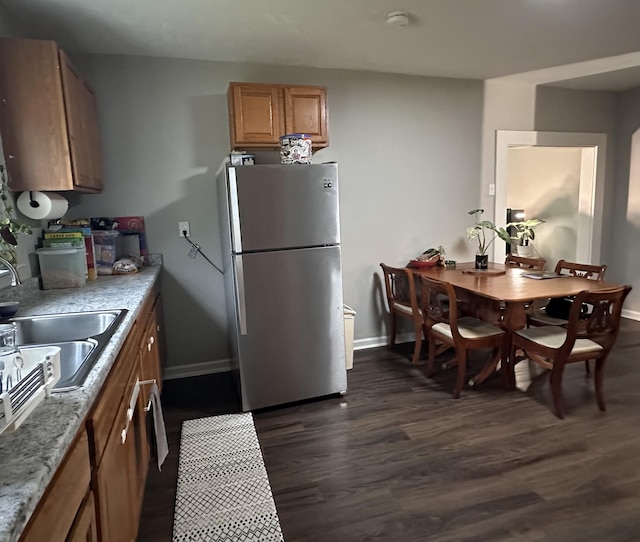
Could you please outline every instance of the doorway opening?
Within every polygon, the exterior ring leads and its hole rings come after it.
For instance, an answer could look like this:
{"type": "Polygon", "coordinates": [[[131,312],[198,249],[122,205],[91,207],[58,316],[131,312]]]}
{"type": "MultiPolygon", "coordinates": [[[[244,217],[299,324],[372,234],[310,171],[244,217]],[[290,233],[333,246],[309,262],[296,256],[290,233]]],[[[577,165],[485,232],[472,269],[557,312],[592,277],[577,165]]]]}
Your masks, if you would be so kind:
{"type": "MultiPolygon", "coordinates": [[[[601,244],[604,184],[605,180],[606,135],[595,133],[575,133],[498,131],[496,142],[496,193],[494,222],[500,226],[506,224],[506,208],[524,209],[527,219],[538,218],[546,221],[536,229],[535,250],[551,264],[560,259],[585,263],[599,263],[601,244]]],[[[500,261],[504,248],[495,246],[494,261],[500,261]]]]}

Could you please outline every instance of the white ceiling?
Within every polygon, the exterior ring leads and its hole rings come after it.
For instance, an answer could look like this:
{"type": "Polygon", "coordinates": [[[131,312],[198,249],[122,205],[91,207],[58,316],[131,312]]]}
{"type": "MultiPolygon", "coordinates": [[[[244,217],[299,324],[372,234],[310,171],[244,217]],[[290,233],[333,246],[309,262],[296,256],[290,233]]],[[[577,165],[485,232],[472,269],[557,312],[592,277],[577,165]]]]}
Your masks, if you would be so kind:
{"type": "MultiPolygon", "coordinates": [[[[444,77],[488,79],[640,51],[640,0],[172,0],[0,0],[5,12],[19,23],[30,37],[56,40],[62,48],[72,52],[136,55],[363,70],[444,77]],[[411,23],[404,28],[385,24],[386,13],[397,10],[409,11],[411,23]]],[[[571,87],[605,90],[621,90],[640,85],[640,70],[627,68],[603,75],[572,79],[571,87]]]]}

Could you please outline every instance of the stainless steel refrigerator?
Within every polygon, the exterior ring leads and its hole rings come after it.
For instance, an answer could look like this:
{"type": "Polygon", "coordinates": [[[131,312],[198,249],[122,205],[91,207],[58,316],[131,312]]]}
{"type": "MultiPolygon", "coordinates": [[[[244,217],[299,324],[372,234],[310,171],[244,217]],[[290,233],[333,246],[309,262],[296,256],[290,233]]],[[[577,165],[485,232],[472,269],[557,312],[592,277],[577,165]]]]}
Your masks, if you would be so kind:
{"type": "Polygon", "coordinates": [[[347,389],[345,355],[337,164],[224,166],[218,174],[218,196],[223,233],[224,272],[232,365],[245,411],[343,392],[347,389]]]}

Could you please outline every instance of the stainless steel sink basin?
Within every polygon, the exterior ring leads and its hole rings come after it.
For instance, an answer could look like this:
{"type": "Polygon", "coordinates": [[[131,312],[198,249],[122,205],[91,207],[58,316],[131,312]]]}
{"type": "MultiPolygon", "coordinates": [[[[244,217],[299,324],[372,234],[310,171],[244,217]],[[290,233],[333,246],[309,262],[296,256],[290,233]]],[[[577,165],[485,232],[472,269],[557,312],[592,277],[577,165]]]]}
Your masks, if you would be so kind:
{"type": "MultiPolygon", "coordinates": [[[[93,355],[98,345],[98,341],[91,339],[53,343],[47,346],[56,346],[60,347],[60,367],[61,375],[59,380],[51,391],[70,391],[79,387],[83,383],[98,357],[93,355]],[[93,359],[93,363],[89,362],[93,359]]],[[[38,348],[42,345],[32,345],[30,346],[20,346],[22,352],[32,349],[38,348]]]]}
{"type": "Polygon", "coordinates": [[[97,311],[18,317],[7,320],[16,324],[16,344],[22,349],[38,346],[59,346],[61,350],[60,354],[61,378],[51,391],[69,391],[81,387],[108,342],[127,313],[126,309],[97,311]]]}
{"type": "Polygon", "coordinates": [[[32,316],[16,317],[9,320],[17,325],[16,340],[16,345],[41,344],[50,344],[59,342],[80,340],[101,335],[110,330],[114,330],[126,311],[120,310],[111,310],[109,311],[96,311],[32,316]]]}

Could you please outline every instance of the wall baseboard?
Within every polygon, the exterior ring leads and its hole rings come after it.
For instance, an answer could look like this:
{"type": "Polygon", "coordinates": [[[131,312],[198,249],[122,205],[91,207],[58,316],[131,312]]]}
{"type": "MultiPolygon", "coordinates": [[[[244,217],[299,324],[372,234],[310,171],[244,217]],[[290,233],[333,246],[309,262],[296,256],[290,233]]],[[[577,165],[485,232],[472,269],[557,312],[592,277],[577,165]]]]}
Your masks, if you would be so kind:
{"type": "MultiPolygon", "coordinates": [[[[163,379],[166,380],[178,379],[231,371],[230,359],[219,359],[185,365],[166,367],[163,374],[163,379]]],[[[387,336],[361,339],[354,341],[354,350],[360,350],[384,346],[388,344],[387,336]]],[[[398,343],[413,341],[414,337],[411,332],[406,334],[398,335],[397,340],[398,343]]]]}
{"type": "MultiPolygon", "coordinates": [[[[166,367],[163,377],[166,380],[176,379],[230,371],[230,359],[222,359],[171,367],[166,367]]],[[[388,345],[388,336],[381,336],[362,339],[358,339],[354,341],[354,350],[362,350],[384,346],[388,345]]],[[[640,312],[623,309],[622,316],[631,320],[640,321],[640,312]]],[[[396,343],[411,342],[415,340],[415,335],[411,333],[397,335],[396,343]]]]}
{"type": "Polygon", "coordinates": [[[230,361],[229,359],[222,359],[220,360],[214,360],[191,364],[167,367],[164,369],[163,378],[165,380],[179,379],[216,373],[227,372],[231,370],[230,361]]]}

